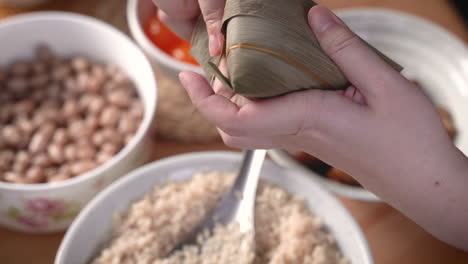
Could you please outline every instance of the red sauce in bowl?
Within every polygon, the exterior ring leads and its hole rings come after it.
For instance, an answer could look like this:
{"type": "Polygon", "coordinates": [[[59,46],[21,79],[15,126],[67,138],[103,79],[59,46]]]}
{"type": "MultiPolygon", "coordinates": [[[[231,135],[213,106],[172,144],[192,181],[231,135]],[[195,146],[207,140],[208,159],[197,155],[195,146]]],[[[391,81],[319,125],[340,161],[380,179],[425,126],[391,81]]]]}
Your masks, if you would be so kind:
{"type": "Polygon", "coordinates": [[[190,55],[190,43],[181,39],[159,20],[156,15],[149,19],[145,25],[144,30],[146,35],[152,42],[154,44],[166,53],[171,56],[180,61],[192,64],[194,65],[198,65],[197,61],[190,55]]]}

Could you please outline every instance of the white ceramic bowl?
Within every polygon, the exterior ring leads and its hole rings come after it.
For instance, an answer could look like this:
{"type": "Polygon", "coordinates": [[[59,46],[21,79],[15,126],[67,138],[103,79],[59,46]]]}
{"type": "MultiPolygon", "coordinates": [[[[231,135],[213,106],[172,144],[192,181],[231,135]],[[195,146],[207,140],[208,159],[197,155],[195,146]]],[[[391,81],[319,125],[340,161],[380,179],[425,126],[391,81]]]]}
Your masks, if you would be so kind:
{"type": "MultiPolygon", "coordinates": [[[[241,161],[241,153],[219,152],[204,152],[179,155],[152,163],[134,171],[127,177],[118,181],[99,194],[82,212],[67,232],[56,257],[55,264],[85,264],[100,251],[101,247],[110,237],[111,231],[112,216],[117,212],[122,212],[134,201],[141,198],[156,184],[164,183],[167,179],[180,180],[187,179],[192,176],[194,172],[202,170],[237,171],[241,161]]],[[[337,240],[338,245],[345,255],[350,258],[351,263],[368,264],[373,263],[372,257],[366,241],[359,227],[353,218],[341,204],[325,190],[303,175],[279,167],[268,160],[262,170],[262,177],[267,181],[281,186],[291,193],[305,198],[308,206],[315,214],[322,217],[327,227],[337,240]]]]}
{"type": "Polygon", "coordinates": [[[148,133],[154,117],[156,106],[156,86],[153,73],[150,65],[143,53],[128,37],[112,27],[96,19],[71,13],[53,12],[39,12],[15,17],[0,21],[0,36],[1,42],[0,65],[6,65],[19,58],[33,58],[35,49],[38,44],[46,44],[60,55],[66,55],[80,54],[100,61],[114,64],[120,66],[133,80],[145,107],[145,112],[143,120],[136,134],[129,144],[108,162],[93,170],[77,177],[59,183],[23,185],[0,182],[0,224],[13,229],[32,232],[48,232],[62,230],[68,227],[81,208],[97,193],[105,186],[124,174],[142,164],[148,157],[148,133]]]}
{"type": "MultiPolygon", "coordinates": [[[[468,155],[468,51],[464,43],[455,36],[434,23],[412,15],[386,9],[364,8],[336,10],[337,14],[360,36],[393,59],[405,67],[403,74],[409,78],[418,80],[436,104],[444,106],[452,115],[458,133],[455,143],[459,149],[468,155]]],[[[349,198],[368,201],[380,201],[377,197],[365,189],[342,184],[321,176],[308,169],[281,150],[270,151],[272,158],[281,165],[301,171],[324,185],[333,192],[349,198]]]]}
{"type": "Polygon", "coordinates": [[[151,0],[128,0],[127,5],[127,19],[131,34],[138,44],[145,52],[155,67],[168,77],[174,80],[178,80],[178,74],[182,71],[193,71],[203,75],[201,68],[197,66],[177,60],[171,56],[167,54],[154,44],[151,41],[146,35],[143,29],[143,27],[150,18],[156,14],[157,8],[151,0]]]}

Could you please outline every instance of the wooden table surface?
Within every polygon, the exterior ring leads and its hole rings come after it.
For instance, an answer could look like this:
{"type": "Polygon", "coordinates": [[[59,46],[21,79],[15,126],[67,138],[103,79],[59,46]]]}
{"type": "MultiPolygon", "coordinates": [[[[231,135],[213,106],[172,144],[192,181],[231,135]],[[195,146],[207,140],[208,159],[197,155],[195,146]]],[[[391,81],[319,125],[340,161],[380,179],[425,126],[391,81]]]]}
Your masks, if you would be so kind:
{"type": "MultiPolygon", "coordinates": [[[[443,264],[447,263],[456,264],[468,263],[468,254],[455,249],[435,239],[411,221],[389,206],[382,203],[367,203],[340,198],[360,224],[369,242],[376,264],[416,264],[420,263],[431,264],[443,264]]],[[[464,41],[468,41],[468,33],[461,19],[450,5],[448,0],[323,0],[319,2],[332,8],[367,6],[392,8],[416,14],[431,20],[443,26],[457,35],[464,41]]],[[[18,233],[0,228],[0,264],[48,264],[52,263],[63,234],[37,235],[18,233]]],[[[125,17],[126,0],[55,0],[40,9],[47,10],[64,10],[88,14],[102,19],[128,32],[125,17]]],[[[205,144],[192,144],[173,142],[156,138],[156,145],[153,156],[155,160],[179,153],[204,150],[227,149],[221,143],[205,144]]],[[[10,16],[25,11],[15,10],[0,6],[0,18],[10,16]]]]}

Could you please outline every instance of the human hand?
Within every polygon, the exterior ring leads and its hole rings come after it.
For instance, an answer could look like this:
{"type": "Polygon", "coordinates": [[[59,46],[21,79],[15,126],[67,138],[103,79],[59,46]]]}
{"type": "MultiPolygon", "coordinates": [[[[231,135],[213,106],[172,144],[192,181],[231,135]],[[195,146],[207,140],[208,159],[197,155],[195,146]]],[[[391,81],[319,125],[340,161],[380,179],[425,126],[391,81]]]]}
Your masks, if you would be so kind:
{"type": "Polygon", "coordinates": [[[223,14],[224,12],[225,0],[152,0],[158,7],[158,15],[161,21],[162,21],[167,25],[180,37],[186,40],[190,40],[192,32],[201,13],[202,14],[206,24],[209,37],[209,49],[212,56],[217,56],[221,54],[224,41],[224,37],[221,31],[223,14]]]}
{"type": "Polygon", "coordinates": [[[204,116],[218,127],[225,143],[231,146],[242,148],[281,148],[302,150],[352,175],[364,186],[401,211],[438,237],[459,246],[468,248],[468,228],[463,229],[468,221],[468,211],[460,211],[460,206],[468,205],[467,182],[462,176],[468,172],[467,160],[451,142],[433,105],[420,89],[386,64],[334,15],[327,9],[317,6],[309,12],[309,22],[323,49],[338,66],[353,85],[344,92],[313,90],[298,92],[276,98],[258,101],[252,101],[229,92],[217,81],[212,88],[203,77],[189,72],[181,73],[180,78],[194,104],[204,116]],[[437,217],[442,211],[446,217],[437,217]],[[453,205],[454,200],[459,207],[453,205]]]}

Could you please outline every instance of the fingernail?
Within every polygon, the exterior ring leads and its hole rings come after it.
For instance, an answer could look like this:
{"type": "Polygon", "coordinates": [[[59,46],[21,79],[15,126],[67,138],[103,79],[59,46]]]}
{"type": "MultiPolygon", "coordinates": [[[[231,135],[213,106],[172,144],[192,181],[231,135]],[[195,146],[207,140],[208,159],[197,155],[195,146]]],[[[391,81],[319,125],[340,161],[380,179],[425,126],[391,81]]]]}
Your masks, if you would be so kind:
{"type": "Polygon", "coordinates": [[[215,34],[211,34],[209,37],[209,49],[211,56],[217,56],[219,52],[220,47],[218,38],[217,37],[215,34]]]}
{"type": "Polygon", "coordinates": [[[310,24],[314,31],[321,33],[325,31],[335,24],[344,24],[341,20],[328,9],[320,6],[314,6],[310,11],[308,15],[308,19],[310,24]]]}

